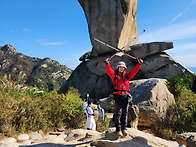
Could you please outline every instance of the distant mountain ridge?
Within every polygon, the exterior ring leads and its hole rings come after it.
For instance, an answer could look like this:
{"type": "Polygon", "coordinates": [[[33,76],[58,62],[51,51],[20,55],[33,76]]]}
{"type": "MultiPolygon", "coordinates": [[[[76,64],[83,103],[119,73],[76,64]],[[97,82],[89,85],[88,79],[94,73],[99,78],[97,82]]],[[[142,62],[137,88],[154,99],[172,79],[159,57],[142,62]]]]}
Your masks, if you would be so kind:
{"type": "Polygon", "coordinates": [[[21,53],[16,52],[18,51],[11,45],[7,44],[6,45],[2,47],[0,45],[0,75],[3,76],[6,74],[10,76],[12,80],[17,82],[26,84],[30,86],[44,87],[47,90],[59,89],[59,88],[68,78],[72,72],[72,70],[65,66],[60,64],[56,61],[49,58],[47,58],[41,59],[27,56],[21,53]]]}

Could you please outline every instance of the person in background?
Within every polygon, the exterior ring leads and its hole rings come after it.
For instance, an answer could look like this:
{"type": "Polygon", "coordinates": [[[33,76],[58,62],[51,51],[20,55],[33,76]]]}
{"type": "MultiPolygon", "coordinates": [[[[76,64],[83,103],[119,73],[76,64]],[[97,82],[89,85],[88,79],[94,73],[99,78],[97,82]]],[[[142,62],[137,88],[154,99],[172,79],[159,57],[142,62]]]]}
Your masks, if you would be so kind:
{"type": "Polygon", "coordinates": [[[88,100],[90,99],[89,94],[84,94],[86,95],[82,95],[79,97],[83,99],[82,107],[84,111],[88,105],[88,100]]]}
{"type": "Polygon", "coordinates": [[[107,74],[109,75],[111,79],[113,84],[114,90],[113,94],[115,103],[115,115],[114,120],[116,128],[116,131],[117,137],[127,136],[128,135],[127,128],[128,109],[128,101],[130,93],[129,92],[129,80],[134,77],[139,70],[143,61],[144,60],[138,59],[138,62],[135,67],[128,72],[124,71],[127,69],[125,62],[121,61],[117,64],[115,72],[112,68],[111,68],[109,63],[110,61],[110,59],[108,57],[105,61],[105,66],[107,74]]]}
{"type": "Polygon", "coordinates": [[[104,120],[105,116],[105,112],[103,108],[102,109],[100,105],[97,105],[98,111],[98,115],[99,113],[98,118],[99,119],[104,120]]]}
{"type": "Polygon", "coordinates": [[[92,100],[88,100],[88,105],[85,110],[85,111],[87,118],[85,126],[86,129],[91,130],[96,130],[96,125],[94,117],[94,112],[92,108],[93,107],[93,103],[92,100]]]}

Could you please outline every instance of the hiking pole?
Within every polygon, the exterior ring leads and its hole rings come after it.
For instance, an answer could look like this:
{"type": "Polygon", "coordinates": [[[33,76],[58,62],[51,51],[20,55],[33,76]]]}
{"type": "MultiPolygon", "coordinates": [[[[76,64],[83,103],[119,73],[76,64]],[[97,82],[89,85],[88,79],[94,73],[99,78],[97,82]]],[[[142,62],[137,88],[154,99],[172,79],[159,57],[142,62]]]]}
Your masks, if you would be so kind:
{"type": "Polygon", "coordinates": [[[111,61],[114,56],[118,53],[119,53],[119,51],[117,52],[110,57],[109,60],[111,61]]]}
{"type": "Polygon", "coordinates": [[[96,38],[93,38],[93,39],[102,44],[113,49],[117,51],[116,53],[112,55],[109,59],[111,62],[111,60],[117,53],[122,52],[124,51],[118,48],[116,48],[108,44],[103,42],[96,38]]]}
{"type": "MultiPolygon", "coordinates": [[[[93,39],[102,44],[113,49],[117,51],[115,54],[110,57],[110,61],[117,53],[121,52],[128,56],[134,60],[137,60],[138,62],[138,58],[135,57],[128,54],[124,52],[124,50],[117,48],[114,47],[110,45],[99,40],[100,39],[93,38],[93,39]]],[[[148,66],[145,62],[142,63],[144,63],[148,66]]]]}
{"type": "Polygon", "coordinates": [[[102,44],[113,49],[117,51],[121,50],[119,49],[118,49],[110,45],[99,40],[95,38],[93,38],[93,39],[102,44]]]}
{"type": "Polygon", "coordinates": [[[139,37],[137,36],[139,36],[146,31],[145,28],[144,31],[143,29],[141,33],[140,33],[135,37],[131,40],[124,46],[121,48],[121,50],[125,48],[127,46],[133,41],[139,37]]]}
{"type": "MultiPolygon", "coordinates": [[[[133,59],[138,61],[139,59],[126,53],[123,53],[133,59]]],[[[148,64],[144,61],[142,62],[148,66],[148,64]]]]}

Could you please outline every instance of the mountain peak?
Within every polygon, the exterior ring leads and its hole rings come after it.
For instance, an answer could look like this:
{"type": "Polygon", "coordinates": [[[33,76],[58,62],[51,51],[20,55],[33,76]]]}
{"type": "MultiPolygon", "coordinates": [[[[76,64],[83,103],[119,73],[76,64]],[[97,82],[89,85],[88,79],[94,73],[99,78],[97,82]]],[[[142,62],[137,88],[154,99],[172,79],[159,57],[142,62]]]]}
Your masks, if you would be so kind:
{"type": "Polygon", "coordinates": [[[0,47],[0,52],[2,52],[4,54],[10,54],[14,55],[18,53],[17,52],[15,48],[11,45],[9,44],[7,44],[2,47],[0,47]]]}
{"type": "Polygon", "coordinates": [[[7,44],[2,47],[0,47],[0,52],[2,52],[4,54],[13,54],[13,55],[17,54],[17,52],[15,48],[11,45],[9,44],[7,44]]]}

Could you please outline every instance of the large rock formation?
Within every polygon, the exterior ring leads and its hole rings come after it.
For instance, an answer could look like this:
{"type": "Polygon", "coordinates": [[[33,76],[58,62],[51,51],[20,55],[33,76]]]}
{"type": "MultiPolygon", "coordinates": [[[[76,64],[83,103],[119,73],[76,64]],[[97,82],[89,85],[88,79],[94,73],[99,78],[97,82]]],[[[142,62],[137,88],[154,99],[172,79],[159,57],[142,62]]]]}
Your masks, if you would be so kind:
{"type": "MultiPolygon", "coordinates": [[[[98,56],[103,55],[106,53],[113,52],[113,50],[96,42],[93,38],[96,38],[102,40],[115,47],[117,47],[121,48],[129,41],[134,38],[137,34],[136,16],[137,0],[92,0],[78,0],[82,7],[85,13],[86,19],[87,19],[90,36],[93,47],[92,51],[91,56],[98,56]]],[[[137,43],[137,38],[132,44],[132,45],[137,43]]]]}
{"type": "MultiPolygon", "coordinates": [[[[121,48],[137,35],[136,24],[136,8],[137,0],[115,0],[117,1],[109,0],[95,0],[93,1],[89,0],[78,0],[83,8],[87,19],[91,41],[93,46],[93,50],[85,54],[79,59],[83,62],[77,67],[69,78],[59,90],[60,93],[66,93],[71,86],[79,90],[83,94],[88,92],[93,99],[97,99],[109,96],[112,90],[112,84],[111,79],[107,76],[104,63],[105,59],[112,56],[115,51],[95,41],[93,38],[96,38],[105,42],[106,43],[115,47],[121,48]]],[[[191,73],[189,71],[178,63],[167,54],[163,51],[173,48],[173,42],[156,42],[137,44],[136,46],[137,38],[135,42],[131,42],[130,46],[127,46],[132,49],[127,49],[123,50],[128,54],[132,55],[138,58],[142,58],[149,65],[143,64],[140,70],[137,74],[133,79],[158,78],[166,78],[167,76],[171,76],[175,73],[181,75],[186,72],[191,73]]],[[[110,63],[112,68],[115,69],[118,62],[123,60],[127,65],[128,71],[135,66],[135,61],[129,57],[125,55],[115,55],[110,63]]]]}
{"type": "MultiPolygon", "coordinates": [[[[166,115],[167,108],[171,105],[175,103],[174,97],[168,90],[166,86],[166,80],[164,79],[152,78],[150,79],[134,80],[129,82],[130,86],[130,92],[132,96],[133,100],[132,99],[133,104],[137,105],[140,111],[139,116],[139,121],[138,126],[150,127],[159,125],[164,119],[166,115]]],[[[99,99],[98,104],[107,111],[108,107],[113,99],[112,95],[111,97],[103,98],[104,99],[99,99]]],[[[128,124],[130,123],[128,120],[128,124]]]]}
{"type": "MultiPolygon", "coordinates": [[[[104,61],[106,58],[111,56],[111,54],[105,54],[107,55],[100,56],[87,61],[83,61],[73,72],[69,78],[60,89],[59,92],[66,93],[66,92],[70,87],[71,86],[79,90],[82,94],[85,93],[89,93],[92,98],[96,99],[103,98],[109,96],[113,89],[111,80],[107,74],[105,68],[104,61]]],[[[145,61],[148,65],[148,66],[144,64],[141,66],[140,70],[137,74],[132,80],[140,79],[155,78],[161,78],[165,79],[167,76],[171,76],[175,73],[179,73],[177,74],[182,75],[185,73],[191,73],[191,72],[182,66],[166,53],[159,50],[166,50],[168,47],[166,46],[172,46],[172,42],[164,42],[156,43],[158,42],[154,43],[150,43],[140,44],[140,46],[149,46],[149,50],[148,48],[143,48],[143,50],[147,50],[148,49],[149,51],[147,56],[142,56],[145,61]],[[153,47],[148,44],[152,44],[150,45],[155,46],[157,45],[151,45],[154,44],[160,44],[153,51],[153,47]],[[161,44],[164,44],[162,48],[161,44]],[[150,52],[151,49],[153,53],[150,52]],[[154,52],[156,50],[159,52],[154,52]],[[163,47],[167,47],[167,48],[163,48],[163,47]]],[[[129,57],[125,55],[120,57],[119,56],[115,56],[110,63],[112,68],[115,70],[116,66],[117,63],[122,60],[127,64],[128,70],[127,68],[128,71],[134,67],[134,61],[129,58],[129,57]]],[[[137,50],[132,49],[134,50],[129,51],[129,54],[137,53],[137,50]]]]}
{"type": "Polygon", "coordinates": [[[168,90],[165,84],[166,80],[162,79],[153,78],[151,79],[139,80],[135,80],[130,82],[130,87],[131,91],[130,91],[133,97],[133,103],[137,105],[138,106],[140,111],[139,116],[139,126],[144,126],[149,127],[158,125],[159,123],[163,121],[166,115],[166,111],[169,106],[175,103],[174,97],[168,90]]]}

